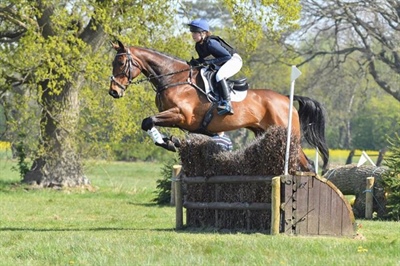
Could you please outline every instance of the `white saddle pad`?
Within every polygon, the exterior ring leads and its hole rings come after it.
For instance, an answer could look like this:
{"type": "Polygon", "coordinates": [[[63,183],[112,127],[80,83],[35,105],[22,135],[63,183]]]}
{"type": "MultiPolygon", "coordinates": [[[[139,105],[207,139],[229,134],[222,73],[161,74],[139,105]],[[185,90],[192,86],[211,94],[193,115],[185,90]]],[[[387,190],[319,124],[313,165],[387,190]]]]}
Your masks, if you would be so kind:
{"type": "MultiPolygon", "coordinates": [[[[231,100],[231,101],[235,102],[239,102],[244,100],[246,98],[247,94],[247,90],[244,91],[240,91],[234,90],[230,92],[231,100]]],[[[200,70],[201,76],[203,80],[205,86],[205,90],[206,94],[209,94],[211,91],[208,81],[206,78],[204,74],[208,67],[204,68],[203,68],[200,70]]]]}

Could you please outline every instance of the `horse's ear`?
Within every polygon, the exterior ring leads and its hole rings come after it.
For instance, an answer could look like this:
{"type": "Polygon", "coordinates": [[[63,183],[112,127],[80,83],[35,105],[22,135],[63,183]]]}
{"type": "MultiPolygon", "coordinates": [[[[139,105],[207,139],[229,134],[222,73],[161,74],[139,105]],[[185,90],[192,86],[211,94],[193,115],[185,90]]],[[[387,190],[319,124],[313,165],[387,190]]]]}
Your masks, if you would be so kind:
{"type": "Polygon", "coordinates": [[[117,40],[118,42],[119,47],[121,50],[125,50],[125,48],[121,41],[117,40]]]}
{"type": "Polygon", "coordinates": [[[117,52],[119,49],[119,45],[114,43],[115,42],[110,41],[110,43],[113,49],[115,49],[117,52]]]}

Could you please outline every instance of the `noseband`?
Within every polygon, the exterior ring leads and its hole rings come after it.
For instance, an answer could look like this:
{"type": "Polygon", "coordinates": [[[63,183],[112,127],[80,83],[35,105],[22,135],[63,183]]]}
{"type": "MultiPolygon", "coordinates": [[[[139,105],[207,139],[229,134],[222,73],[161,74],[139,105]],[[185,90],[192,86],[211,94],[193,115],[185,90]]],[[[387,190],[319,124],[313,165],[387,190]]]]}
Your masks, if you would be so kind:
{"type": "Polygon", "coordinates": [[[124,53],[120,53],[116,54],[116,57],[120,55],[122,55],[126,54],[127,58],[127,61],[126,61],[124,70],[120,73],[115,76],[112,75],[110,78],[110,81],[113,82],[120,88],[124,91],[125,91],[130,84],[131,84],[133,79],[132,74],[133,67],[139,68],[141,72],[142,70],[139,64],[134,60],[133,59],[129,49],[125,50],[128,52],[124,53]],[[114,77],[121,76],[122,75],[128,78],[128,84],[124,85],[117,81],[114,77]]]}

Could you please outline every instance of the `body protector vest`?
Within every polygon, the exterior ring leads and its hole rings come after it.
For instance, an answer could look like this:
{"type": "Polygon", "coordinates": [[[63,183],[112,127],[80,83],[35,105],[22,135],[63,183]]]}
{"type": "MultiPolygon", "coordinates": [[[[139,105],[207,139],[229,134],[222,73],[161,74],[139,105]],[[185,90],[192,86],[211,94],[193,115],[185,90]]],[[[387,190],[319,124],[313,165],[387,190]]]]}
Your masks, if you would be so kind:
{"type": "Polygon", "coordinates": [[[218,36],[212,35],[208,37],[215,40],[216,40],[232,55],[236,53],[237,53],[236,49],[234,48],[224,40],[220,37],[218,36]]]}

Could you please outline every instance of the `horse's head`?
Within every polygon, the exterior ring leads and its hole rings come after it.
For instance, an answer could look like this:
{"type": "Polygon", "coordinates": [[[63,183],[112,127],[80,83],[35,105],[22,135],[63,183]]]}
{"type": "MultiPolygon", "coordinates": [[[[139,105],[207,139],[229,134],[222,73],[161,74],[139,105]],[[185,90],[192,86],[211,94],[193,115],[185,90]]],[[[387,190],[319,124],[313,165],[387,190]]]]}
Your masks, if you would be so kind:
{"type": "Polygon", "coordinates": [[[123,97],[126,90],[129,84],[131,84],[132,80],[138,76],[141,72],[141,66],[134,59],[129,49],[124,46],[119,40],[117,44],[112,43],[113,47],[117,52],[112,64],[113,68],[110,85],[109,93],[112,97],[117,98],[123,97]]]}

